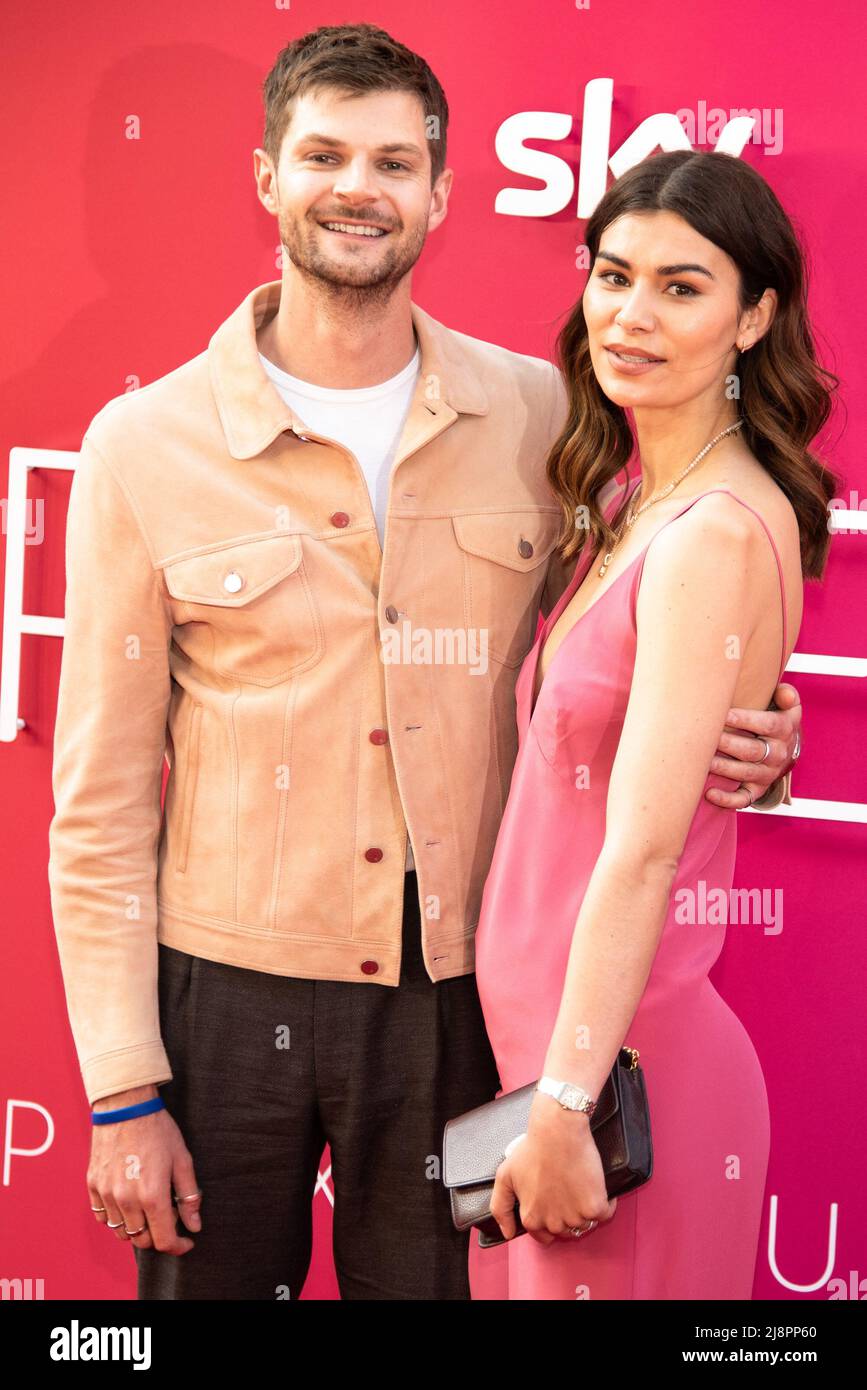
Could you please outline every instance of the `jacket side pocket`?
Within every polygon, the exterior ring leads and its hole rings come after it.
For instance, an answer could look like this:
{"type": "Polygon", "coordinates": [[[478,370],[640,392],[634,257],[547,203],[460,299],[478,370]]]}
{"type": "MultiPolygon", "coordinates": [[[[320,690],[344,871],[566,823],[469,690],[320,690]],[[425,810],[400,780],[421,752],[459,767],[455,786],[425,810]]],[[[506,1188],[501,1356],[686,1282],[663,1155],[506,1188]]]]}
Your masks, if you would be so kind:
{"type": "Polygon", "coordinates": [[[187,749],[184,767],[184,778],[181,796],[181,805],[179,819],[179,841],[176,871],[182,874],[186,870],[192,818],[199,764],[199,734],[202,711],[202,706],[193,703],[188,728],[187,749]]]}

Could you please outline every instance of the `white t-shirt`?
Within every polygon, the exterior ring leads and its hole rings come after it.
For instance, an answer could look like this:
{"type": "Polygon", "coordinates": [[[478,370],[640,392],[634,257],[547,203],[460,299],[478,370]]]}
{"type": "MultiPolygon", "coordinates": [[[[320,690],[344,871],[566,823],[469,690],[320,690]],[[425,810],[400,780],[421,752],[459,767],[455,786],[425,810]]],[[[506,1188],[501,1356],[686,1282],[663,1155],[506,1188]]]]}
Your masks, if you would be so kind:
{"type": "Polygon", "coordinates": [[[285,372],[259,353],[260,362],[284,401],[293,408],[312,432],[334,440],[350,450],[357,458],[368,486],[381,546],[383,542],[390,473],[407,414],[413,397],[420,368],[420,352],[417,345],[414,356],[397,375],[368,388],[336,389],[310,384],[285,372]]]}
{"type": "MultiPolygon", "coordinates": [[[[336,441],[352,452],[358,460],[368,487],[381,547],[383,543],[390,474],[408,411],[415,391],[420,365],[420,351],[417,344],[414,356],[397,375],[370,387],[349,389],[328,388],[312,384],[288,374],[259,352],[260,362],[283,400],[293,409],[313,433],[336,441]]],[[[416,867],[408,838],[406,862],[406,871],[416,867]]]]}

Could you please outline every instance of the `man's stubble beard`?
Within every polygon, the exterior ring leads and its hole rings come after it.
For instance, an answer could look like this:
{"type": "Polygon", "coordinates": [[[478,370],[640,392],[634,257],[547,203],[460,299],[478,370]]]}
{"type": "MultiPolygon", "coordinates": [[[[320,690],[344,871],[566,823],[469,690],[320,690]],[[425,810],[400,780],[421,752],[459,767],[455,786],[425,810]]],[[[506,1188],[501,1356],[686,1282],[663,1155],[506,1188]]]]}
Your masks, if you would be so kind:
{"type": "MultiPolygon", "coordinates": [[[[338,307],[344,312],[358,312],[388,301],[399,284],[419,259],[428,232],[425,225],[406,241],[394,243],[375,267],[369,270],[361,264],[355,268],[336,264],[315,245],[315,231],[305,236],[306,225],[280,211],[278,215],[278,227],[282,246],[293,266],[306,278],[314,283],[318,292],[325,296],[334,308],[338,307]]],[[[345,218],[348,223],[361,219],[345,218]]]]}

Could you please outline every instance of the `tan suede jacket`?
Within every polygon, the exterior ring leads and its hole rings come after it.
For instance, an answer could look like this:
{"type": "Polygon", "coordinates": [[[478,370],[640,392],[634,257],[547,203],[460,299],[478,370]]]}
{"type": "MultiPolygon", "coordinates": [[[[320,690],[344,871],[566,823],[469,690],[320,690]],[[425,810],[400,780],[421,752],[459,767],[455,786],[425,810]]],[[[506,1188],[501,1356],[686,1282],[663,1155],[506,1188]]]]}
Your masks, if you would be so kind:
{"type": "Polygon", "coordinates": [[[433,981],[473,971],[473,930],[517,751],[513,684],[534,638],[540,602],[547,613],[570,576],[554,551],[560,512],[545,479],[545,457],[566,416],[564,383],[549,363],[449,330],[413,304],[422,369],[393,467],[383,550],[361,468],[346,447],[313,435],[281,399],[258,361],[257,327],[279,307],[278,280],[253,290],[215,333],[206,351],[148,386],[108,402],[86,429],[72,486],[67,526],[65,630],[55,739],[48,881],[71,1024],[88,1100],[173,1076],[159,1031],[156,942],[215,960],[277,974],[395,986],[399,979],[407,828],[416,865],[426,968],[433,981]],[[163,758],[171,769],[161,809],[163,758]]]}

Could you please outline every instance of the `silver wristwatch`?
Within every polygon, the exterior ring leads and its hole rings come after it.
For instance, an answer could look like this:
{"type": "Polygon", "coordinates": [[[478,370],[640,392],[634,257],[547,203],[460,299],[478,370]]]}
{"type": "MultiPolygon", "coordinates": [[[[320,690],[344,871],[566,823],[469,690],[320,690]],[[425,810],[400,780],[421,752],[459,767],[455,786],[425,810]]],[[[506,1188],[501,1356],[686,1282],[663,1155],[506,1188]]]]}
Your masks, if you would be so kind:
{"type": "Polygon", "coordinates": [[[563,1108],[574,1111],[582,1111],[591,1117],[596,1107],[597,1102],[591,1098],[587,1092],[579,1086],[566,1082],[559,1081],[547,1076],[543,1076],[538,1082],[536,1089],[554,1098],[563,1108]]]}

